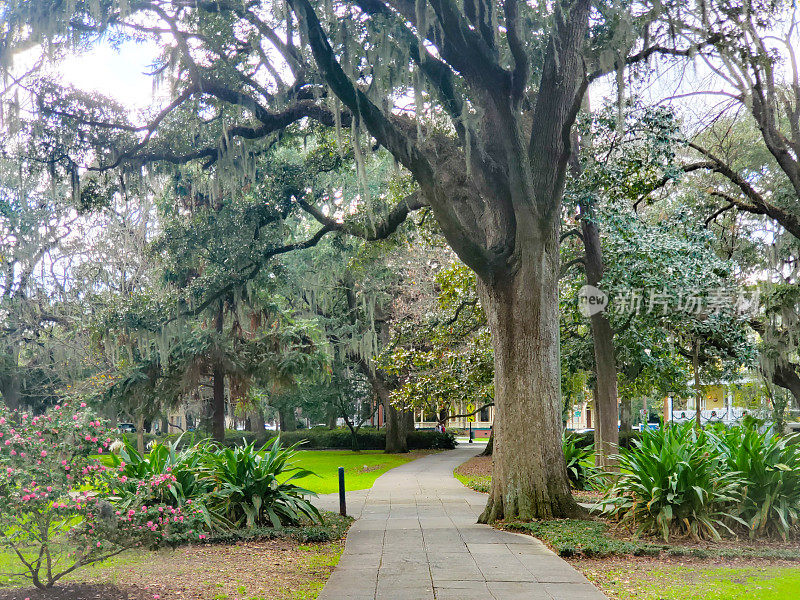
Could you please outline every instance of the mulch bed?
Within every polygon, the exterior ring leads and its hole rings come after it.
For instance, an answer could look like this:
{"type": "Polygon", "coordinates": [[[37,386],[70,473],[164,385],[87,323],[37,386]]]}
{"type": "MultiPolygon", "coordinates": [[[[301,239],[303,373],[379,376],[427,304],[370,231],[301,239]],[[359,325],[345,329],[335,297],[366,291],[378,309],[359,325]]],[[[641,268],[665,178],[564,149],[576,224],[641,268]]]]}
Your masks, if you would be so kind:
{"type": "Polygon", "coordinates": [[[152,593],[146,596],[132,595],[128,591],[110,585],[75,583],[60,584],[49,590],[41,590],[33,588],[4,590],[0,589],[0,600],[137,600],[144,599],[153,600],[152,593]]]}
{"type": "Polygon", "coordinates": [[[130,560],[107,567],[91,567],[79,572],[77,576],[83,580],[59,583],[51,590],[43,591],[35,588],[15,589],[0,589],[0,600],[248,600],[254,598],[273,600],[293,598],[295,593],[315,589],[326,581],[332,572],[344,542],[302,545],[289,538],[264,541],[251,541],[230,545],[217,544],[196,545],[142,555],[132,555],[130,560]]]}
{"type": "Polygon", "coordinates": [[[458,474],[467,477],[471,477],[492,476],[492,456],[477,456],[470,459],[458,467],[455,471],[458,474]]]}

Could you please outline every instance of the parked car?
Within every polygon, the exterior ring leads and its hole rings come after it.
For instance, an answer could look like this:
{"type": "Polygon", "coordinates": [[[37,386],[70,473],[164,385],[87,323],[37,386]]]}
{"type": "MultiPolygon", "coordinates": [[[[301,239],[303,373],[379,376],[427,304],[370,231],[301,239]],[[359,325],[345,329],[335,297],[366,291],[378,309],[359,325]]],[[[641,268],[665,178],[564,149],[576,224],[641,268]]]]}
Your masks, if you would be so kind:
{"type": "Polygon", "coordinates": [[[117,427],[120,432],[125,433],[136,433],[137,429],[133,423],[119,423],[117,427]]]}

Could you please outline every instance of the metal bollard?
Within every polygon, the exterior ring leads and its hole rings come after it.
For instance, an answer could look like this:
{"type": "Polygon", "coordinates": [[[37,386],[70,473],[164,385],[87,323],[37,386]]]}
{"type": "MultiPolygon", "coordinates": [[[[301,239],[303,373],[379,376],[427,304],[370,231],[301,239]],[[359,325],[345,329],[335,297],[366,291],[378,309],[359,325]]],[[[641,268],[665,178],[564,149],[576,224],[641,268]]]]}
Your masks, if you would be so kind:
{"type": "Polygon", "coordinates": [[[345,491],[344,468],[339,466],[338,470],[339,488],[339,508],[341,516],[347,516],[346,509],[345,491]]]}

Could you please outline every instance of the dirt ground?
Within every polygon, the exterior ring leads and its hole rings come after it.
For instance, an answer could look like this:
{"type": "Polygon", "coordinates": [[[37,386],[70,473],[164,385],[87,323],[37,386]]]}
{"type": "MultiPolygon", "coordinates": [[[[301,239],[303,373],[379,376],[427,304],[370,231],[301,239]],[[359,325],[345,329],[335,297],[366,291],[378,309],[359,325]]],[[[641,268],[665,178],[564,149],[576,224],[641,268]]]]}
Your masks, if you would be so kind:
{"type": "Polygon", "coordinates": [[[343,547],[343,541],[323,544],[300,544],[292,540],[281,539],[255,542],[244,542],[234,545],[199,545],[154,553],[140,552],[125,556],[112,565],[87,568],[75,577],[81,580],[65,582],[46,592],[35,589],[0,589],[0,600],[285,600],[303,600],[315,598],[337,563],[343,547]]]}
{"type": "Polygon", "coordinates": [[[467,477],[474,477],[491,476],[492,472],[492,456],[477,456],[470,459],[458,467],[455,471],[458,474],[467,477]]]}

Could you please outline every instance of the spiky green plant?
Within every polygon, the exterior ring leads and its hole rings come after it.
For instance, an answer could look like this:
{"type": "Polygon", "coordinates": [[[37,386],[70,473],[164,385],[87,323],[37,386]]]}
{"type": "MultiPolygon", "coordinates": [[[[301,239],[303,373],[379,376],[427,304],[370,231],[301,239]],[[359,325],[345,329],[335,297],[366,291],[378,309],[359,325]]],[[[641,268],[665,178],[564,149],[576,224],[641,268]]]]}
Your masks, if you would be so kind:
{"type": "Polygon", "coordinates": [[[315,521],[321,520],[320,514],[306,497],[317,494],[293,484],[292,480],[314,474],[307,470],[294,467],[292,463],[298,444],[283,448],[279,437],[272,440],[261,449],[257,449],[254,443],[240,447],[222,449],[206,456],[204,470],[209,480],[213,482],[214,488],[210,495],[209,506],[212,511],[235,527],[258,527],[270,524],[275,528],[287,524],[296,524],[305,517],[315,521]]]}
{"type": "Polygon", "coordinates": [[[716,434],[715,438],[729,470],[740,473],[744,483],[743,497],[738,506],[738,516],[746,522],[751,537],[777,534],[785,539],[796,530],[800,519],[800,447],[795,440],[778,437],[767,431],[760,433],[754,425],[746,425],[716,434]]]}
{"type": "Polygon", "coordinates": [[[636,441],[631,449],[622,449],[618,456],[620,475],[612,485],[601,503],[604,512],[643,533],[654,533],[668,541],[671,534],[688,535],[695,539],[719,539],[722,529],[732,533],[730,524],[735,521],[742,522],[736,513],[736,505],[741,499],[741,476],[728,470],[720,450],[707,433],[695,430],[691,422],[643,432],[640,440],[636,441]]]}

